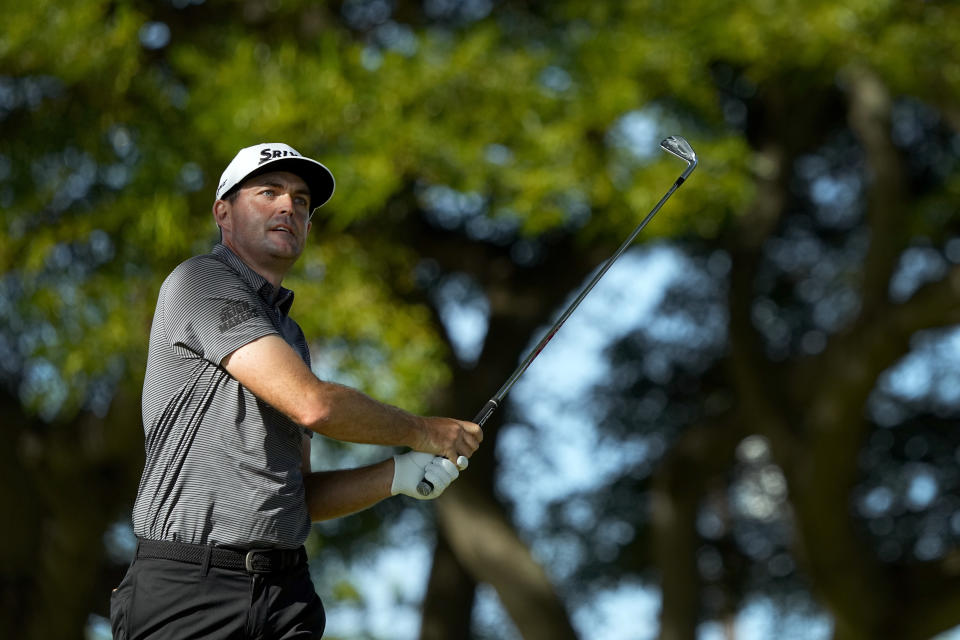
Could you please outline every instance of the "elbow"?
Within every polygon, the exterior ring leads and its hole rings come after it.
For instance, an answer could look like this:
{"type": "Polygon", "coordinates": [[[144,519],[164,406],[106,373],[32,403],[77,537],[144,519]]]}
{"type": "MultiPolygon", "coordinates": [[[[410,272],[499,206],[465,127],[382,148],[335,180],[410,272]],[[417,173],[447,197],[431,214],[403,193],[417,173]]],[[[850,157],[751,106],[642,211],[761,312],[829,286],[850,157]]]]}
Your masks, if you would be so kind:
{"type": "Polygon", "coordinates": [[[322,434],[325,433],[325,426],[329,424],[331,420],[331,411],[328,404],[320,401],[314,401],[312,402],[304,402],[299,405],[295,414],[290,416],[292,420],[300,426],[322,434]]]}

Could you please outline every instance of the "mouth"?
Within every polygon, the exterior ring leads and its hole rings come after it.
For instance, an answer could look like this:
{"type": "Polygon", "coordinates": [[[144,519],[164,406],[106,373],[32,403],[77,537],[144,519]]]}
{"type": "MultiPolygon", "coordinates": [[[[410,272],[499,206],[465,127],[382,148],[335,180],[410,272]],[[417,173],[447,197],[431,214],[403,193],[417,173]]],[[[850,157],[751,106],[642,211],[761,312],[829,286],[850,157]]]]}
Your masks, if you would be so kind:
{"type": "Polygon", "coordinates": [[[285,233],[292,235],[290,236],[295,236],[293,229],[284,225],[279,225],[270,229],[271,231],[285,233]]]}

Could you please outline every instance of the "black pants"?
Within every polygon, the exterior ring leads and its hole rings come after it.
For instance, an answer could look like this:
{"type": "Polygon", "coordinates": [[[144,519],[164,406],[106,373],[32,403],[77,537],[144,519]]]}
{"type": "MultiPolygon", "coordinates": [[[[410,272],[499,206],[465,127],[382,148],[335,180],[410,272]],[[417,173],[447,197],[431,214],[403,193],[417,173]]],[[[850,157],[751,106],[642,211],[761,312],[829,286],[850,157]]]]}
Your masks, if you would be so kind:
{"type": "Polygon", "coordinates": [[[114,640],[304,640],[321,638],[326,622],[322,601],[315,593],[306,563],[273,573],[258,573],[201,566],[170,560],[137,557],[130,566],[124,579],[111,596],[110,613],[114,640]]]}

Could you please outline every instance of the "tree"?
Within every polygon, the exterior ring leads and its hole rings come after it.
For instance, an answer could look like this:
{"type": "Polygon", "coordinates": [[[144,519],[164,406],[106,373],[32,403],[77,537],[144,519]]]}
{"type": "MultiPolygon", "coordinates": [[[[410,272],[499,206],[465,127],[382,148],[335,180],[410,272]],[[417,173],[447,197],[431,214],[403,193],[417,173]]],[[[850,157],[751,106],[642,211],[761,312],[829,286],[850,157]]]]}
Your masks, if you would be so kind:
{"type": "MultiPolygon", "coordinates": [[[[683,113],[698,110],[701,127],[722,114],[728,127],[740,128],[753,156],[754,184],[751,202],[724,215],[708,243],[691,235],[682,245],[695,261],[662,308],[664,328],[641,329],[610,353],[623,384],[601,391],[618,438],[640,429],[668,439],[671,444],[659,460],[639,459],[611,486],[588,498],[601,518],[624,512],[622,496],[647,496],[649,509],[630,516],[638,535],[623,546],[611,572],[657,570],[663,594],[660,638],[694,638],[698,619],[724,619],[752,593],[762,592],[791,574],[832,613],[835,638],[926,638],[957,624],[951,559],[956,540],[942,522],[953,514],[950,425],[957,413],[931,397],[905,404],[884,377],[925,329],[957,323],[951,201],[956,169],[951,101],[957,92],[948,75],[907,59],[922,49],[928,55],[953,39],[936,28],[956,19],[940,5],[902,5],[886,13],[847,3],[778,7],[775,16],[759,5],[711,6],[727,17],[722,24],[639,2],[621,10],[577,13],[603,25],[604,42],[570,56],[572,60],[610,59],[620,36],[642,17],[646,33],[668,33],[689,66],[681,79],[665,78],[683,113]],[[912,475],[902,456],[936,478],[936,498],[922,504],[871,507],[899,477],[912,475]],[[764,516],[734,511],[751,475],[777,510],[764,516]],[[689,78],[708,87],[716,107],[683,92],[689,78]]],[[[598,571],[588,560],[585,573],[598,571]]]]}
{"type": "MultiPolygon", "coordinates": [[[[354,195],[326,213],[323,232],[291,283],[303,298],[327,303],[298,317],[335,373],[382,398],[421,411],[446,376],[443,345],[414,279],[418,256],[390,241],[402,211],[393,204],[416,194],[418,184],[482,181],[484,176],[466,174],[480,143],[464,134],[455,108],[464,93],[481,94],[480,87],[463,77],[463,69],[482,65],[492,34],[483,28],[460,43],[439,32],[424,39],[429,55],[414,58],[404,47],[411,30],[395,23],[368,46],[333,13],[303,4],[279,5],[262,11],[252,5],[225,26],[222,6],[141,6],[134,3],[84,2],[65,8],[50,4],[9,8],[10,37],[2,59],[12,72],[3,127],[14,143],[5,155],[6,236],[3,257],[6,302],[3,333],[11,361],[4,384],[16,431],[10,432],[11,476],[38,478],[23,491],[10,482],[3,503],[24,508],[20,536],[24,545],[12,550],[4,618],[12,632],[25,637],[67,637],[81,629],[87,610],[105,611],[107,593],[122,567],[110,566],[99,543],[105,527],[128,512],[140,465],[135,401],[152,301],[164,273],[180,260],[209,246],[214,230],[197,234],[197,214],[210,206],[206,188],[239,145],[277,137],[323,158],[336,172],[341,191],[354,195]],[[461,138],[457,144],[445,143],[436,112],[447,111],[446,131],[461,138]],[[93,574],[97,583],[79,597],[71,590],[93,574]],[[104,478],[110,485],[90,492],[90,478],[104,478]],[[77,448],[76,433],[83,431],[90,444],[77,448]],[[292,38],[286,26],[300,25],[292,38]]],[[[507,62],[526,73],[533,64],[520,54],[507,62]]]]}
{"type": "MultiPolygon", "coordinates": [[[[405,2],[149,3],[89,0],[5,7],[0,172],[5,234],[0,241],[0,338],[7,447],[3,504],[22,516],[16,544],[5,548],[3,625],[21,637],[71,637],[91,610],[104,612],[110,584],[122,569],[103,557],[101,533],[129,509],[141,460],[136,401],[153,298],[168,269],[216,239],[206,214],[217,175],[238,147],[267,139],[284,139],[332,167],[339,187],[290,286],[298,292],[297,315],[329,373],[407,408],[459,415],[479,408],[510,371],[540,325],[614,248],[676,176],[676,163],[652,155],[659,132],[685,134],[704,159],[696,175],[644,236],[669,238],[689,259],[689,273],[667,297],[663,316],[692,329],[680,336],[639,330],[609,352],[622,381],[596,395],[613,437],[627,444],[638,429],[669,443],[662,456],[640,458],[599,493],[568,498],[630,534],[595,555],[586,544],[580,571],[561,583],[535,561],[528,542],[550,532],[519,532],[498,489],[495,453],[503,416],[488,425],[484,450],[437,508],[438,535],[422,637],[460,637],[469,626],[478,582],[492,584],[523,637],[573,637],[567,611],[595,585],[635,574],[663,590],[661,638],[693,638],[698,620],[722,619],[769,585],[810,592],[833,616],[836,638],[926,637],[956,624],[949,536],[922,560],[887,550],[886,519],[930,523],[953,511],[946,496],[896,518],[881,508],[855,518],[852,505],[883,505],[883,488],[901,467],[891,452],[917,460],[918,445],[897,447],[900,429],[927,429],[924,470],[939,473],[952,440],[927,401],[905,402],[884,378],[921,330],[957,323],[953,262],[958,77],[948,54],[956,49],[956,9],[947,3],[706,3],[680,7],[651,2],[405,2]],[[452,282],[487,306],[488,328],[480,357],[458,360],[443,315],[452,282]],[[764,520],[729,509],[729,494],[756,482],[774,509],[764,520]],[[933,269],[911,279],[901,266],[910,256],[933,269]],[[863,470],[863,456],[883,463],[863,470]]],[[[325,552],[360,553],[399,509],[393,502],[324,528],[325,552]]],[[[554,527],[570,529],[563,505],[557,505],[554,527]]]]}

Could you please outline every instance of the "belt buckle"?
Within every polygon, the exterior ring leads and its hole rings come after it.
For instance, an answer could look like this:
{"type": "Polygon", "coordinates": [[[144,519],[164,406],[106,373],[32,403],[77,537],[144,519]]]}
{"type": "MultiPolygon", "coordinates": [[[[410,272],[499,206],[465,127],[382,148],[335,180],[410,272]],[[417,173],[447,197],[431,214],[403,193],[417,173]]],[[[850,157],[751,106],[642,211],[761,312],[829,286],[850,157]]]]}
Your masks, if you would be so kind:
{"type": "Polygon", "coordinates": [[[252,573],[269,573],[269,570],[265,571],[261,571],[254,568],[253,563],[254,554],[261,553],[268,553],[274,550],[271,549],[262,548],[260,549],[249,549],[246,553],[244,559],[244,565],[247,572],[252,573]]]}

